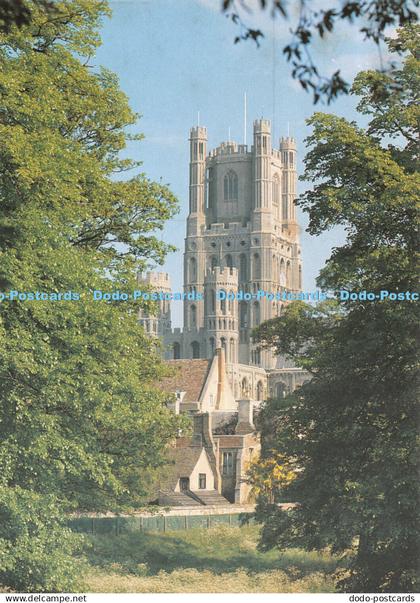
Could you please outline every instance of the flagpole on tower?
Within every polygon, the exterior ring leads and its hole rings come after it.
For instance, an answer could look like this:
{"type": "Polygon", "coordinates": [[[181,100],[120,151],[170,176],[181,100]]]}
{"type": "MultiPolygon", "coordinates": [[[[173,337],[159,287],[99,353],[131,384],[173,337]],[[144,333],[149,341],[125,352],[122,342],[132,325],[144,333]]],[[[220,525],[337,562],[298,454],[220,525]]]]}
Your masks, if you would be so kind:
{"type": "Polygon", "coordinates": [[[247,99],[246,92],[244,92],[244,145],[248,144],[247,143],[247,99]]]}

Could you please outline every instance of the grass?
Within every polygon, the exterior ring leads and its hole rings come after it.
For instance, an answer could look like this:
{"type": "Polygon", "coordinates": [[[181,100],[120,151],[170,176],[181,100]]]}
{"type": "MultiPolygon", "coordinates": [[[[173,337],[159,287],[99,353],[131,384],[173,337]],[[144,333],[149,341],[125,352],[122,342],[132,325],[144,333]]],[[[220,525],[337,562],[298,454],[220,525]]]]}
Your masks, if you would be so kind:
{"type": "Polygon", "coordinates": [[[296,549],[291,549],[285,552],[272,551],[265,553],[257,551],[258,526],[233,527],[220,526],[209,529],[195,529],[162,533],[133,533],[117,536],[90,536],[91,545],[87,551],[90,567],[86,580],[86,592],[142,592],[146,593],[177,592],[334,592],[335,581],[333,575],[339,562],[328,553],[315,552],[309,553],[296,549]]]}

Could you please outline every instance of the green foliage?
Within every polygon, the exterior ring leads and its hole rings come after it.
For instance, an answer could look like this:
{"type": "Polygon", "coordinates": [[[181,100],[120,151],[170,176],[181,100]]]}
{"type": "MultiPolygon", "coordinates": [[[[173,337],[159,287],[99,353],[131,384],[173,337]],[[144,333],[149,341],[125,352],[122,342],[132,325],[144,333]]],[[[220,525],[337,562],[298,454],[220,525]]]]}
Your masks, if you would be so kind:
{"type": "Polygon", "coordinates": [[[0,524],[0,584],[6,584],[15,591],[37,591],[56,592],[60,590],[71,592],[77,585],[75,577],[84,567],[80,555],[82,551],[82,539],[62,525],[59,508],[53,496],[43,496],[19,487],[0,489],[0,515],[2,520],[0,524]]]}
{"type": "MultiPolygon", "coordinates": [[[[16,490],[15,506],[22,538],[26,537],[25,497],[19,488],[31,491],[38,507],[54,498],[61,510],[76,509],[115,510],[139,505],[153,495],[157,474],[166,461],[166,446],[177,434],[181,421],[166,408],[164,394],[153,386],[164,370],[156,344],[146,337],[137,320],[138,305],[131,303],[104,303],[92,301],[92,289],[134,290],[136,272],[150,261],[161,262],[170,247],[160,242],[154,233],[177,209],[177,201],[166,186],[149,181],[144,174],[118,176],[122,172],[139,168],[137,163],[118,157],[127,140],[126,128],[137,121],[114,75],[106,71],[94,72],[87,62],[99,42],[97,26],[108,10],[104,1],[70,0],[55,3],[60,15],[48,18],[35,2],[31,4],[32,19],[28,25],[0,35],[0,213],[0,291],[80,292],[80,301],[5,301],[0,304],[0,487],[16,490]]],[[[8,556],[7,584],[19,585],[24,590],[68,590],[66,563],[70,564],[70,539],[54,521],[42,531],[43,511],[38,525],[42,558],[29,547],[27,559],[8,556]],[[47,569],[48,533],[51,553],[63,565],[63,571],[47,569]],[[32,563],[39,568],[35,582],[17,568],[32,563]]]]}
{"type": "MultiPolygon", "coordinates": [[[[265,436],[269,445],[300,468],[297,479],[282,491],[289,500],[299,501],[299,507],[284,513],[266,498],[260,497],[257,515],[263,526],[262,547],[301,546],[311,550],[331,545],[333,552],[347,554],[349,573],[342,578],[340,589],[352,592],[415,592],[418,587],[418,536],[417,427],[417,379],[416,356],[419,313],[416,301],[370,301],[328,302],[314,308],[299,302],[289,305],[282,316],[263,325],[256,334],[261,343],[289,356],[312,374],[312,379],[288,398],[287,412],[271,403],[264,412],[263,425],[271,424],[271,432],[265,436]]],[[[305,179],[316,181],[313,189],[303,195],[299,203],[310,215],[309,231],[315,235],[340,223],[348,231],[345,245],[334,250],[318,280],[326,291],[416,291],[416,278],[418,173],[413,170],[417,150],[410,139],[420,111],[415,105],[419,64],[413,48],[418,42],[418,28],[402,31],[393,43],[406,49],[405,63],[390,76],[367,72],[358,75],[353,91],[362,96],[358,109],[372,118],[366,130],[333,115],[315,114],[309,122],[314,128],[308,142],[310,149],[305,160],[305,179]]]]}
{"type": "MultiPolygon", "coordinates": [[[[20,27],[29,23],[31,18],[31,11],[25,0],[0,0],[0,30],[7,32],[14,26],[20,27]]],[[[47,12],[54,13],[54,6],[52,0],[34,0],[35,4],[47,12]]]]}
{"type": "MultiPolygon", "coordinates": [[[[263,11],[268,8],[272,19],[281,18],[292,21],[290,31],[292,35],[290,42],[283,47],[283,52],[292,69],[292,77],[298,80],[304,90],[313,94],[314,105],[321,100],[329,103],[342,94],[348,94],[350,89],[349,83],[344,80],[339,69],[330,75],[323,75],[311,53],[314,42],[317,38],[325,39],[334,34],[338,25],[343,22],[349,22],[358,26],[360,32],[366,40],[371,40],[378,44],[385,39],[386,29],[391,26],[405,26],[416,23],[418,18],[417,8],[419,3],[415,0],[340,0],[339,2],[332,0],[319,6],[313,6],[309,0],[300,0],[299,11],[294,11],[286,0],[259,0],[258,8],[263,11]]],[[[252,26],[252,3],[247,0],[222,0],[222,10],[241,30],[235,38],[235,43],[245,40],[252,40],[259,46],[264,35],[263,31],[252,26]]],[[[383,73],[374,72],[380,80],[383,73]]]]}

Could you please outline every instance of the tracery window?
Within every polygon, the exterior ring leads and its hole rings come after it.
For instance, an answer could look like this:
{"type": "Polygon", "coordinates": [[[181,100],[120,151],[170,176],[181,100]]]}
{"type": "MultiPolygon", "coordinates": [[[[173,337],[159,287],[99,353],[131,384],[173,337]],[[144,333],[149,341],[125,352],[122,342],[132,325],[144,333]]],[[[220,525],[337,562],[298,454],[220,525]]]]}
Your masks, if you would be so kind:
{"type": "Polygon", "coordinates": [[[224,201],[233,201],[238,200],[238,176],[233,170],[229,170],[224,178],[224,201]]]}

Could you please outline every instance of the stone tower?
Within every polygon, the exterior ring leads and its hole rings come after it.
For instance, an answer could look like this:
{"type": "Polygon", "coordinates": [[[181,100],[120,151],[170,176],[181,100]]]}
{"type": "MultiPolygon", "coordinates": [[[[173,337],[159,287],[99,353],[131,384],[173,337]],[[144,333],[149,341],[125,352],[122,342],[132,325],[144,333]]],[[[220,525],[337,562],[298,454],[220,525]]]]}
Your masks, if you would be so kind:
{"type": "MultiPolygon", "coordinates": [[[[164,341],[171,333],[171,308],[169,300],[162,299],[156,302],[154,311],[148,311],[141,309],[139,312],[139,320],[146,332],[153,336],[160,338],[164,341]]],[[[171,290],[170,276],[166,273],[154,272],[139,273],[137,280],[139,285],[146,291],[159,291],[170,294],[171,290]]]]}
{"type": "Polygon", "coordinates": [[[263,321],[279,315],[283,302],[259,297],[257,292],[262,290],[274,293],[301,290],[301,259],[295,203],[296,191],[296,144],[293,138],[281,138],[278,149],[273,147],[270,121],[262,119],[254,122],[252,148],[228,140],[206,155],[207,131],[204,127],[193,127],[190,132],[190,167],[189,210],[184,257],[184,292],[204,291],[204,302],[184,301],[184,330],[179,344],[183,358],[210,358],[217,347],[225,347],[227,363],[237,363],[258,366],[267,369],[276,368],[276,358],[268,351],[258,351],[253,344],[250,335],[252,329],[263,321]],[[254,297],[242,301],[217,298],[217,291],[250,293],[254,297]]]}

